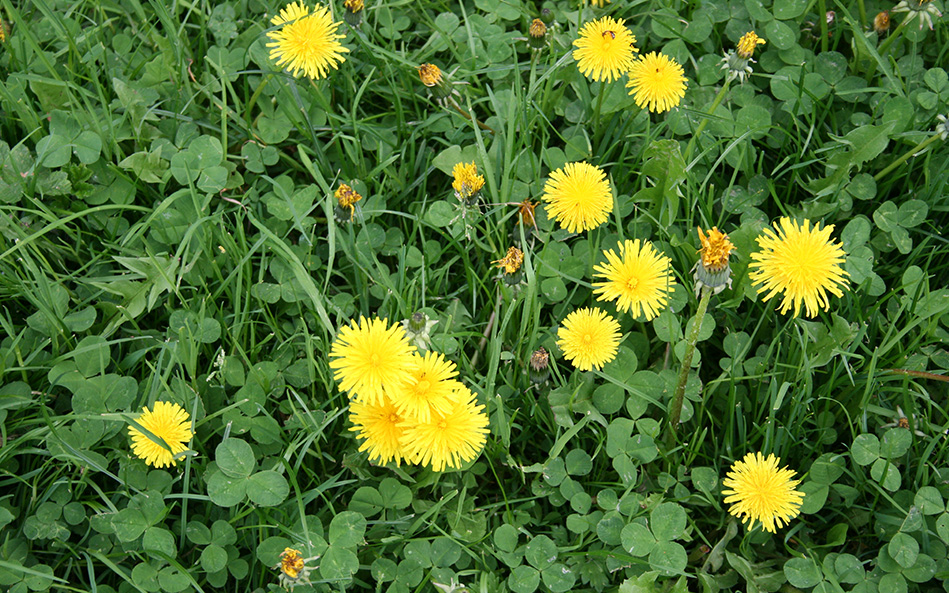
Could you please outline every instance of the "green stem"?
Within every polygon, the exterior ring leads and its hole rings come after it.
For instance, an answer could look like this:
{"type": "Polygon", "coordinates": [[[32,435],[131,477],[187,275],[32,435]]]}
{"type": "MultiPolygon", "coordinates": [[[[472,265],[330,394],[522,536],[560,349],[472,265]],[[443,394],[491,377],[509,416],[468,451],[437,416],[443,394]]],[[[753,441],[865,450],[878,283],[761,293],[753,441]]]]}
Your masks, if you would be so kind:
{"type": "MultiPolygon", "coordinates": [[[[708,124],[709,117],[705,117],[700,123],[698,127],[690,139],[684,155],[684,159],[687,163],[691,155],[696,140],[708,124]]],[[[729,87],[731,80],[726,80],[719,92],[716,96],[710,108],[706,113],[706,116],[711,116],[722,102],[729,87]]]]}
{"type": "Polygon", "coordinates": [[[867,26],[868,20],[865,4],[865,0],[858,0],[859,15],[861,26],[861,30],[863,30],[862,28],[867,26]]]}
{"type": "Polygon", "coordinates": [[[603,99],[606,92],[604,86],[604,82],[599,82],[599,90],[594,115],[594,137],[598,142],[600,135],[600,116],[603,99]]]}
{"type": "Polygon", "coordinates": [[[921,142],[894,161],[888,166],[874,176],[874,181],[878,181],[893,170],[921,152],[931,144],[937,140],[941,139],[941,135],[937,133],[921,142]]]}
{"type": "Polygon", "coordinates": [[[821,35],[821,52],[827,52],[829,48],[828,45],[829,41],[828,36],[828,28],[827,17],[826,0],[818,0],[818,1],[821,35]]]}
{"type": "Polygon", "coordinates": [[[668,412],[668,419],[666,437],[667,445],[671,447],[675,440],[683,403],[686,386],[697,341],[713,290],[704,286],[701,291],[701,296],[693,325],[687,337],[686,346],[677,380],[676,386],[668,412]]]}
{"type": "Polygon", "coordinates": [[[909,19],[904,19],[898,26],[894,32],[878,47],[878,54],[882,57],[890,47],[902,33],[905,28],[906,24],[909,19]]]}

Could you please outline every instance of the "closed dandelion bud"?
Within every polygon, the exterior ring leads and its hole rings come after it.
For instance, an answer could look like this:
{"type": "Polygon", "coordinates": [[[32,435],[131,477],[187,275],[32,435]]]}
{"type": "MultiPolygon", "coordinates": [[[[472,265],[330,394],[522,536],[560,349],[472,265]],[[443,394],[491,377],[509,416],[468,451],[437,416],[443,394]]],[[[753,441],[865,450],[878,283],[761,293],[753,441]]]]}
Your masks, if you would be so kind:
{"type": "Polygon", "coordinates": [[[437,100],[441,101],[448,98],[451,93],[451,89],[439,67],[434,64],[426,63],[418,67],[418,72],[421,82],[430,90],[432,94],[437,100]]]}
{"type": "Polygon", "coordinates": [[[528,198],[519,204],[519,216],[521,223],[527,228],[532,227],[536,227],[535,210],[537,203],[532,201],[528,198]]]}
{"type": "Polygon", "coordinates": [[[546,38],[547,32],[547,26],[541,19],[534,19],[530,25],[529,30],[528,44],[533,51],[540,51],[546,46],[547,42],[546,38]]]}
{"type": "Polygon", "coordinates": [[[363,198],[362,196],[347,184],[340,184],[339,188],[335,191],[334,196],[337,200],[337,204],[334,209],[335,218],[340,223],[351,222],[354,216],[355,204],[363,198]]]}
{"type": "Polygon", "coordinates": [[[541,12],[540,20],[549,27],[554,23],[554,16],[551,10],[544,8],[541,12]]]}
{"type": "Polygon", "coordinates": [[[693,269],[693,277],[696,283],[696,292],[700,293],[703,287],[711,288],[714,295],[731,286],[731,271],[729,265],[729,256],[735,248],[726,234],[720,232],[717,227],[713,227],[706,235],[701,228],[697,228],[701,246],[700,251],[700,258],[693,269]]]}
{"type": "Polygon", "coordinates": [[[550,375],[549,358],[549,354],[542,346],[532,354],[529,361],[529,373],[531,381],[538,386],[548,381],[550,375]]]}
{"type": "Polygon", "coordinates": [[[875,16],[873,23],[873,29],[879,36],[883,36],[887,34],[890,28],[890,17],[888,11],[882,11],[875,16]]]}
{"type": "Polygon", "coordinates": [[[345,10],[344,13],[344,19],[351,27],[356,28],[361,24],[363,18],[364,4],[364,0],[345,0],[343,4],[345,10]]]}
{"type": "Polygon", "coordinates": [[[430,350],[431,342],[431,331],[438,322],[437,320],[432,320],[424,313],[419,311],[414,313],[411,317],[402,321],[403,328],[410,343],[423,353],[430,350]]]}

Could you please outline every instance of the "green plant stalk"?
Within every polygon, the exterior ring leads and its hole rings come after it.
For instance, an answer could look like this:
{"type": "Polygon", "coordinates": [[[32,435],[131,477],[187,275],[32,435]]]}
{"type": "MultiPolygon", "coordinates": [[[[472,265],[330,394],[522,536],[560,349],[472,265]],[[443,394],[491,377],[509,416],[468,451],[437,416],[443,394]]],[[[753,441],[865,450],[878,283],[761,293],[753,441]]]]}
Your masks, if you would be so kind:
{"type": "Polygon", "coordinates": [[[902,33],[905,28],[908,19],[904,19],[889,37],[878,47],[878,54],[882,57],[889,48],[902,33]]]}
{"type": "Polygon", "coordinates": [[[821,52],[827,52],[829,48],[828,31],[826,0],[818,0],[819,14],[821,34],[821,52]]]}
{"type": "Polygon", "coordinates": [[[858,7],[861,27],[865,27],[868,21],[868,19],[865,4],[865,0],[858,0],[858,7]]]}
{"type": "Polygon", "coordinates": [[[601,107],[605,93],[604,82],[599,82],[599,90],[594,115],[594,137],[597,141],[600,136],[600,121],[601,107]]]}
{"type": "Polygon", "coordinates": [[[908,151],[874,176],[874,181],[878,181],[893,170],[901,165],[914,156],[920,153],[931,144],[937,140],[941,139],[941,135],[937,133],[916,145],[916,146],[908,151]]]}
{"type": "MultiPolygon", "coordinates": [[[[689,141],[684,155],[684,159],[687,164],[691,154],[696,140],[708,124],[709,118],[707,117],[701,121],[701,122],[689,141]]],[[[722,102],[727,91],[730,85],[731,80],[726,80],[719,92],[716,96],[710,108],[705,114],[709,116],[714,113],[714,112],[722,102]]]]}
{"type": "Polygon", "coordinates": [[[687,337],[686,346],[677,380],[676,386],[668,412],[667,433],[666,432],[667,445],[671,446],[675,442],[677,427],[679,423],[686,386],[696,345],[713,290],[703,286],[701,297],[695,317],[695,321],[687,337]]]}

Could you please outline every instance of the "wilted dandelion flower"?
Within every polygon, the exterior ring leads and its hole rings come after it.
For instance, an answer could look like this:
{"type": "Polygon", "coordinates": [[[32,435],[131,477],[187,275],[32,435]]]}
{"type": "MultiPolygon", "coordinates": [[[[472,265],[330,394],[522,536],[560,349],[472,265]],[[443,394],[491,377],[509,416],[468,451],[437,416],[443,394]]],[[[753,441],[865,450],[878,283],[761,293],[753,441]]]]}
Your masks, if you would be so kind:
{"type": "Polygon", "coordinates": [[[888,33],[890,26],[890,17],[888,11],[881,11],[874,18],[873,25],[873,29],[880,37],[888,33]]]}
{"type": "Polygon", "coordinates": [[[607,260],[607,264],[599,264],[594,267],[594,278],[604,278],[604,282],[593,282],[594,291],[599,301],[617,301],[617,310],[639,316],[641,312],[647,321],[657,316],[668,304],[668,294],[676,285],[670,270],[670,259],[661,253],[648,241],[641,243],[638,239],[634,241],[627,240],[618,245],[619,256],[612,250],[604,251],[607,260]]]}
{"type": "Polygon", "coordinates": [[[731,242],[727,234],[722,233],[715,227],[709,230],[707,236],[699,226],[697,230],[701,245],[700,252],[700,258],[693,269],[697,293],[704,287],[712,288],[716,294],[731,286],[731,273],[729,265],[729,257],[736,247],[731,242]]]}
{"type": "Polygon", "coordinates": [[[683,69],[675,60],[664,55],[652,52],[634,61],[629,73],[629,80],[626,87],[630,89],[629,94],[634,96],[636,103],[640,108],[648,107],[649,111],[659,113],[667,111],[679,105],[685,94],[687,84],[683,69]]]}
{"type": "Polygon", "coordinates": [[[310,568],[306,566],[307,559],[304,559],[300,551],[287,547],[280,555],[280,563],[273,568],[280,570],[279,581],[284,588],[293,589],[296,585],[309,583],[308,579],[310,568]]]}
{"type": "Polygon", "coordinates": [[[742,36],[739,41],[736,48],[725,53],[725,56],[722,61],[722,69],[727,70],[727,80],[730,81],[737,77],[742,84],[746,76],[750,75],[753,71],[749,63],[755,63],[753,57],[753,53],[757,45],[766,44],[765,40],[756,35],[754,31],[750,31],[742,36]]]}
{"type": "Polygon", "coordinates": [[[364,198],[351,187],[342,182],[333,195],[337,200],[337,207],[335,212],[336,218],[345,221],[351,221],[355,210],[354,205],[364,198]]]}
{"type": "Polygon", "coordinates": [[[439,84],[443,80],[440,68],[434,64],[430,63],[424,63],[418,67],[418,72],[421,82],[427,87],[433,87],[439,84]]]}
{"type": "Polygon", "coordinates": [[[526,227],[536,227],[535,210],[537,203],[530,200],[530,198],[525,198],[525,200],[518,204],[520,222],[526,227]]]}
{"type": "Polygon", "coordinates": [[[365,404],[353,401],[350,405],[350,420],[353,425],[349,430],[357,433],[357,437],[363,441],[358,450],[363,451],[368,451],[369,459],[382,465],[394,460],[399,466],[403,458],[400,440],[403,434],[403,429],[401,425],[404,419],[398,412],[395,406],[388,397],[383,396],[379,404],[365,404]]]}
{"type": "Polygon", "coordinates": [[[423,356],[414,354],[405,377],[400,381],[394,383],[391,392],[391,399],[400,416],[409,421],[428,422],[433,414],[445,414],[450,411],[459,389],[463,388],[462,384],[453,378],[459,374],[455,365],[451,360],[446,360],[442,354],[429,351],[423,356]]]}
{"type": "Polygon", "coordinates": [[[742,519],[743,524],[750,522],[749,529],[753,528],[756,521],[760,521],[766,531],[773,533],[799,514],[804,495],[794,489],[801,481],[792,479],[795,472],[786,468],[778,468],[780,459],[771,454],[766,458],[760,452],[746,454],[743,460],[734,462],[722,484],[729,490],[723,490],[724,502],[731,505],[729,513],[742,519]]]}
{"type": "Polygon", "coordinates": [[[387,319],[374,319],[370,320],[360,317],[358,324],[354,321],[348,326],[341,328],[331,348],[329,366],[335,370],[334,378],[340,382],[340,389],[349,392],[352,399],[363,403],[381,405],[386,391],[401,381],[409,380],[408,369],[412,365],[414,349],[410,344],[401,325],[388,326],[387,319]]]}
{"type": "Polygon", "coordinates": [[[547,44],[547,25],[540,19],[536,18],[531,21],[528,32],[529,35],[527,39],[529,47],[535,52],[539,52],[545,48],[547,44]]]}
{"type": "Polygon", "coordinates": [[[766,41],[758,36],[754,31],[750,31],[742,36],[736,46],[736,52],[739,57],[747,59],[752,57],[757,45],[762,45],[766,43],[766,41]]]}
{"type": "Polygon", "coordinates": [[[564,358],[570,361],[574,367],[582,371],[587,371],[593,368],[600,369],[615,358],[620,340],[620,327],[617,321],[599,308],[585,308],[574,311],[565,318],[559,331],[557,344],[563,352],[564,358]]]}
{"type": "Polygon", "coordinates": [[[430,465],[433,471],[443,471],[447,468],[460,468],[463,463],[471,461],[479,455],[485,444],[488,432],[488,418],[484,411],[484,406],[476,404],[475,396],[463,385],[447,414],[433,414],[427,422],[405,422],[402,443],[405,458],[420,465],[430,465]]]}
{"type": "Polygon", "coordinates": [[[188,449],[187,444],[193,436],[188,414],[178,403],[156,401],[151,411],[146,406],[135,422],[153,435],[157,442],[134,426],[129,426],[129,432],[132,442],[132,453],[156,469],[176,465],[176,456],[188,449]]]}
{"type": "Polygon", "coordinates": [[[454,166],[452,172],[454,180],[452,186],[458,199],[466,202],[477,196],[484,186],[485,181],[483,176],[478,174],[476,164],[473,162],[469,163],[459,163],[454,166]]]}
{"type": "Polygon", "coordinates": [[[570,232],[578,232],[594,228],[607,220],[608,214],[612,211],[613,201],[610,185],[602,169],[584,162],[566,164],[563,168],[553,171],[545,184],[543,199],[547,203],[546,210],[549,217],[554,218],[570,232]]]}
{"type": "Polygon", "coordinates": [[[602,80],[609,82],[619,78],[630,69],[633,63],[633,54],[639,51],[635,46],[636,38],[625,25],[623,19],[614,20],[611,16],[607,16],[585,24],[581,30],[578,38],[572,44],[578,48],[573,51],[573,58],[577,61],[580,72],[594,81],[602,80]]]}
{"type": "Polygon", "coordinates": [[[497,267],[503,269],[507,275],[512,275],[519,271],[524,259],[524,255],[522,251],[516,247],[511,246],[508,250],[505,256],[499,260],[493,261],[492,263],[497,265],[497,267]]]}
{"type": "Polygon", "coordinates": [[[312,14],[302,2],[292,2],[271,19],[271,23],[279,28],[266,34],[273,42],[265,44],[271,49],[269,57],[280,67],[286,67],[295,78],[302,73],[312,79],[326,78],[329,68],[337,69],[339,63],[345,61],[344,53],[350,50],[337,41],[345,36],[336,32],[341,22],[333,22],[331,14],[326,7],[317,5],[312,14]]]}
{"type": "Polygon", "coordinates": [[[848,274],[839,266],[845,259],[845,254],[840,244],[829,238],[835,226],[829,225],[821,229],[805,220],[802,227],[785,216],[773,224],[777,233],[768,228],[755,240],[763,250],[752,254],[749,277],[756,286],[759,294],[766,292],[763,301],[767,301],[780,292],[784,297],[780,309],[782,314],[793,308],[795,317],[799,315],[802,303],[808,317],[816,316],[818,308],[829,309],[828,292],[838,297],[842,296],[841,287],[846,287],[848,274]]]}
{"type": "Polygon", "coordinates": [[[531,381],[535,384],[540,385],[547,381],[550,375],[550,368],[549,363],[550,359],[549,354],[544,347],[540,347],[531,354],[528,364],[529,368],[529,374],[531,381]]]}

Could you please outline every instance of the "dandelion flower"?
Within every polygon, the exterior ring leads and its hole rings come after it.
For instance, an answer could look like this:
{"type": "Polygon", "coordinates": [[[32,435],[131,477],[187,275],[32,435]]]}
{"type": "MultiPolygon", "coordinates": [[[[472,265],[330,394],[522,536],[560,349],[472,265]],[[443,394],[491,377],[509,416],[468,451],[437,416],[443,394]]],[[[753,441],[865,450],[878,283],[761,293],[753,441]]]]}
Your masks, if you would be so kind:
{"type": "Polygon", "coordinates": [[[168,402],[156,401],[152,410],[143,406],[143,413],[135,420],[139,425],[152,434],[152,438],[133,426],[129,426],[129,433],[132,440],[132,452],[151,466],[158,468],[176,465],[176,456],[188,449],[187,444],[193,436],[189,420],[189,415],[179,404],[168,402]]]}
{"type": "Polygon", "coordinates": [[[433,87],[439,84],[442,80],[442,74],[440,69],[437,65],[430,63],[424,63],[418,67],[418,72],[421,82],[427,87],[433,87]]]}
{"type": "Polygon", "coordinates": [[[766,458],[760,452],[746,454],[743,460],[734,462],[722,484],[729,490],[723,490],[724,502],[731,505],[729,513],[742,519],[743,524],[750,522],[749,529],[753,527],[756,521],[760,521],[766,531],[773,533],[799,514],[804,495],[794,489],[801,481],[792,479],[795,472],[786,468],[779,468],[780,459],[771,454],[766,458]]]}
{"type": "Polygon", "coordinates": [[[516,247],[511,246],[508,250],[505,256],[499,260],[493,261],[492,263],[497,265],[497,267],[503,269],[507,275],[514,275],[520,268],[524,259],[524,255],[522,251],[516,247]]]}
{"type": "Polygon", "coordinates": [[[279,581],[284,588],[293,589],[296,585],[309,583],[308,577],[311,569],[306,564],[307,560],[313,560],[313,558],[308,559],[304,559],[300,551],[287,547],[280,555],[280,562],[274,568],[280,570],[279,581]]]}
{"type": "Polygon", "coordinates": [[[581,371],[588,371],[595,367],[599,370],[602,366],[615,358],[620,340],[620,326],[616,320],[598,308],[584,308],[573,312],[565,318],[559,331],[557,344],[562,350],[565,358],[581,371]]]}
{"type": "Polygon", "coordinates": [[[386,319],[367,320],[361,316],[358,324],[354,321],[351,325],[341,328],[331,348],[329,366],[335,370],[334,378],[340,382],[340,389],[349,392],[351,397],[359,402],[378,405],[382,403],[385,390],[409,378],[408,368],[412,365],[413,348],[400,324],[389,326],[386,319]]]}
{"type": "Polygon", "coordinates": [[[447,468],[460,468],[463,463],[471,461],[479,455],[485,444],[488,431],[488,418],[484,411],[484,405],[477,405],[473,394],[463,385],[447,414],[433,414],[428,422],[405,423],[402,443],[406,458],[420,465],[430,465],[433,471],[443,471],[447,468]]]}
{"type": "Polygon", "coordinates": [[[607,220],[608,214],[612,211],[613,201],[610,185],[602,169],[584,162],[566,164],[563,168],[552,172],[545,185],[542,199],[547,203],[546,210],[549,217],[554,218],[570,232],[578,232],[594,228],[607,220]]]}
{"type": "Polygon", "coordinates": [[[873,30],[880,36],[887,34],[890,28],[891,19],[888,11],[881,11],[874,17],[873,26],[873,30]]]}
{"type": "Polygon", "coordinates": [[[768,228],[755,240],[763,250],[752,254],[749,277],[757,287],[758,293],[768,292],[762,299],[766,302],[780,292],[784,297],[779,311],[784,314],[793,307],[794,316],[799,316],[802,302],[808,317],[816,316],[818,308],[829,309],[828,292],[838,297],[842,296],[841,287],[846,287],[848,274],[840,266],[846,256],[840,244],[829,238],[835,226],[829,225],[821,229],[804,219],[803,227],[783,216],[779,222],[773,223],[777,233],[768,228]]]}
{"type": "Polygon", "coordinates": [[[767,44],[765,40],[756,35],[755,31],[750,31],[742,36],[736,46],[736,52],[740,58],[748,59],[752,57],[757,45],[767,44]]]}
{"type": "Polygon", "coordinates": [[[693,277],[696,282],[696,292],[700,292],[703,287],[708,287],[716,294],[731,286],[731,271],[729,265],[729,258],[735,247],[727,235],[721,232],[715,227],[709,230],[707,236],[699,226],[697,229],[701,247],[699,251],[701,257],[693,269],[693,277]]]}
{"type": "Polygon", "coordinates": [[[450,411],[457,391],[463,387],[461,383],[454,379],[458,374],[455,364],[438,353],[428,352],[423,356],[417,354],[413,356],[404,379],[395,384],[391,392],[392,401],[401,417],[420,422],[428,422],[433,414],[445,414],[450,411]]]}
{"type": "Polygon", "coordinates": [[[266,34],[273,42],[265,44],[271,49],[269,56],[280,67],[286,67],[295,78],[302,73],[312,79],[326,78],[330,68],[338,70],[338,64],[346,60],[343,54],[350,51],[337,41],[345,36],[336,32],[341,22],[334,22],[328,8],[317,5],[312,14],[302,2],[291,2],[278,15],[272,18],[271,23],[279,28],[266,34]]]}
{"type": "Polygon", "coordinates": [[[765,40],[756,35],[754,31],[750,31],[743,35],[740,39],[735,49],[727,51],[721,63],[723,69],[727,71],[727,82],[738,77],[740,84],[744,82],[745,77],[751,75],[753,71],[750,64],[756,62],[753,58],[753,54],[757,45],[766,44],[765,40]]]}
{"type": "Polygon", "coordinates": [[[573,51],[573,58],[577,61],[580,72],[594,81],[610,82],[619,78],[633,66],[633,54],[639,51],[635,46],[636,38],[624,24],[624,19],[615,20],[608,15],[599,19],[585,24],[581,30],[578,38],[572,44],[578,48],[573,51]]]}
{"type": "Polygon", "coordinates": [[[354,426],[348,429],[357,433],[357,437],[363,441],[358,450],[368,452],[370,460],[382,465],[394,460],[399,466],[403,458],[400,440],[403,434],[403,429],[401,425],[403,418],[398,412],[395,406],[388,397],[383,396],[380,404],[366,404],[355,402],[350,403],[350,420],[354,426]]]}
{"type": "Polygon", "coordinates": [[[607,264],[599,264],[594,267],[594,278],[604,278],[604,282],[593,282],[594,292],[600,301],[617,301],[617,310],[639,316],[641,312],[647,321],[657,316],[668,304],[668,294],[676,284],[670,270],[670,259],[656,250],[649,241],[641,243],[638,239],[634,241],[627,240],[619,245],[619,256],[612,250],[604,251],[607,260],[607,264]]]}
{"type": "Polygon", "coordinates": [[[651,52],[633,62],[629,72],[629,80],[626,87],[630,89],[629,94],[634,96],[636,104],[641,108],[647,107],[651,112],[661,113],[679,105],[685,94],[687,84],[683,69],[675,60],[665,55],[651,52]]]}
{"type": "Polygon", "coordinates": [[[524,201],[518,204],[518,208],[520,221],[525,227],[536,227],[535,210],[537,203],[530,200],[530,198],[526,198],[524,201]]]}
{"type": "Polygon", "coordinates": [[[337,200],[337,205],[334,213],[336,218],[342,221],[351,221],[355,211],[354,205],[363,199],[362,195],[355,191],[349,184],[341,183],[339,187],[334,191],[334,196],[337,200]]]}
{"type": "Polygon", "coordinates": [[[458,199],[462,201],[468,201],[479,193],[483,187],[485,182],[484,177],[478,174],[476,165],[473,161],[472,163],[458,163],[453,168],[452,174],[454,179],[452,186],[458,199]]]}

